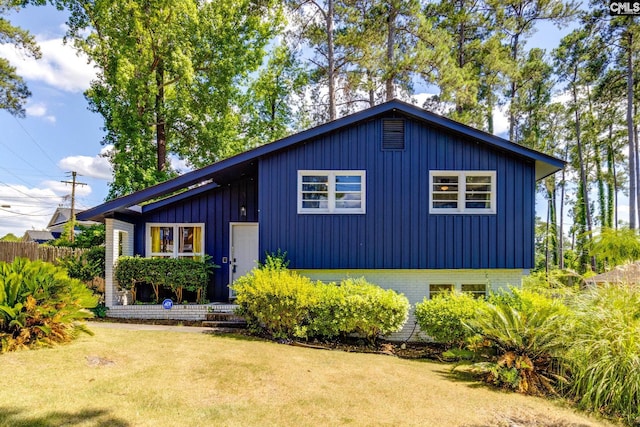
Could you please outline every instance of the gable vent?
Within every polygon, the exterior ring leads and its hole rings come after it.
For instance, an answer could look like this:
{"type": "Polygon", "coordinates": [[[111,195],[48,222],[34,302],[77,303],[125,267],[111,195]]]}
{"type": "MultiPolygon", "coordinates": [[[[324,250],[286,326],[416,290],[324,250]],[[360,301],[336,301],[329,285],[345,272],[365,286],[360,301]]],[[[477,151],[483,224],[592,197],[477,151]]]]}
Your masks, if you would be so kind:
{"type": "Polygon", "coordinates": [[[382,149],[385,150],[405,150],[404,124],[404,119],[383,119],[382,149]]]}

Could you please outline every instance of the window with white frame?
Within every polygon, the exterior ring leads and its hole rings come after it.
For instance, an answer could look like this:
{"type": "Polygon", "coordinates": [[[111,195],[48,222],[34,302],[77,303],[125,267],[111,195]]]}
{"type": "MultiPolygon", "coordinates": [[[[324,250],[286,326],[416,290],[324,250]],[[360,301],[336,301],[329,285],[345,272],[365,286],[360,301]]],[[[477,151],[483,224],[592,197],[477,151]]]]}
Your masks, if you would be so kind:
{"type": "Polygon", "coordinates": [[[436,214],[441,213],[486,213],[491,214],[496,212],[496,171],[430,171],[430,213],[436,214]]]}
{"type": "Polygon", "coordinates": [[[365,214],[366,198],[366,175],[364,170],[354,171],[299,170],[298,175],[298,213],[323,214],[365,214]]]}
{"type": "Polygon", "coordinates": [[[148,257],[192,258],[204,255],[204,224],[200,223],[150,223],[146,225],[146,252],[148,257]]]}
{"type": "Polygon", "coordinates": [[[486,284],[461,284],[460,286],[461,292],[470,294],[475,298],[484,298],[487,293],[487,288],[486,284]]]}
{"type": "Polygon", "coordinates": [[[454,288],[454,284],[430,284],[429,287],[429,297],[430,299],[434,298],[434,296],[443,294],[453,292],[454,288]]]}

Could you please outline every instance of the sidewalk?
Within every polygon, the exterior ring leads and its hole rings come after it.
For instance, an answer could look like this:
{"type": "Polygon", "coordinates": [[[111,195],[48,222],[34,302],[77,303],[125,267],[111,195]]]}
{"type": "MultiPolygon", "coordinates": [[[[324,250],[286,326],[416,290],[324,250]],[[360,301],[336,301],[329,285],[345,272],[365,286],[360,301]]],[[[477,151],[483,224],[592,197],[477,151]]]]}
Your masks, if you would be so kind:
{"type": "Polygon", "coordinates": [[[107,322],[101,321],[97,322],[95,321],[88,321],[86,325],[90,328],[121,329],[124,330],[149,331],[165,331],[189,333],[209,333],[214,331],[214,328],[206,327],[171,325],[138,324],[134,323],[107,322]]]}

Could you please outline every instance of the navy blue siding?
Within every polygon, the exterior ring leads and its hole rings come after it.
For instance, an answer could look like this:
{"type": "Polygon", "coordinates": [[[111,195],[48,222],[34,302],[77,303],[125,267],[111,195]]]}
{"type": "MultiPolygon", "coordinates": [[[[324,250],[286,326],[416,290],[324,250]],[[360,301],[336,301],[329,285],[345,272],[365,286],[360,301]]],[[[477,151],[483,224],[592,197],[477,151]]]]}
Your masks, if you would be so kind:
{"type": "Polygon", "coordinates": [[[222,257],[229,257],[229,222],[256,222],[258,218],[258,184],[255,175],[240,179],[212,190],[144,214],[141,220],[137,222],[135,229],[135,253],[144,256],[145,252],[145,223],[205,223],[205,253],[213,257],[212,261],[222,267],[214,270],[214,275],[207,290],[207,298],[212,301],[218,301],[227,300],[229,292],[228,288],[229,276],[228,264],[222,264],[222,257]],[[247,218],[240,218],[240,208],[243,203],[247,208],[247,218]]]}
{"type": "Polygon", "coordinates": [[[378,119],[340,130],[259,159],[260,253],[280,249],[287,251],[293,268],[441,269],[528,268],[533,267],[533,245],[535,172],[533,162],[489,148],[485,144],[462,138],[407,118],[406,125],[406,149],[402,151],[384,151],[380,149],[382,122],[378,119]],[[366,215],[306,215],[297,213],[297,171],[302,169],[351,170],[367,170],[366,215]],[[495,170],[497,183],[497,213],[492,215],[429,215],[429,170],[495,170]]]}

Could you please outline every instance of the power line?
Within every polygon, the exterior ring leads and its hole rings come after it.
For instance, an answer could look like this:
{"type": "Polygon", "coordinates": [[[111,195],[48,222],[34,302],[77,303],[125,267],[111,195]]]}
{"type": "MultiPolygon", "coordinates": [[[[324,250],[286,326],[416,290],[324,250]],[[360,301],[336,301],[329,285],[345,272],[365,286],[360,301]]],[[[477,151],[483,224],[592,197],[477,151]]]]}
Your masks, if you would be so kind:
{"type": "Polygon", "coordinates": [[[18,193],[23,194],[28,197],[28,198],[37,200],[38,199],[51,198],[51,196],[33,196],[30,194],[25,193],[25,192],[11,186],[5,182],[0,181],[0,184],[5,185],[11,189],[18,192],[18,193]]]}
{"type": "Polygon", "coordinates": [[[41,168],[36,167],[15,151],[7,144],[0,140],[0,144],[1,144],[10,152],[16,157],[35,170],[41,170],[41,168]]]}
{"type": "Polygon", "coordinates": [[[34,143],[39,149],[51,162],[57,169],[59,167],[58,166],[55,162],[49,155],[40,145],[35,139],[26,129],[14,115],[14,119],[23,130],[25,133],[34,143]]]}
{"type": "Polygon", "coordinates": [[[37,214],[30,214],[17,212],[11,211],[0,207],[0,211],[4,211],[13,214],[13,216],[4,216],[1,218],[8,218],[22,216],[36,216],[34,217],[49,216],[50,214],[51,213],[37,214]]]}
{"type": "Polygon", "coordinates": [[[16,179],[26,184],[28,187],[32,185],[20,177],[12,173],[7,169],[3,167],[0,166],[0,169],[4,170],[7,172],[16,179]]]}

